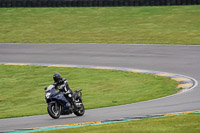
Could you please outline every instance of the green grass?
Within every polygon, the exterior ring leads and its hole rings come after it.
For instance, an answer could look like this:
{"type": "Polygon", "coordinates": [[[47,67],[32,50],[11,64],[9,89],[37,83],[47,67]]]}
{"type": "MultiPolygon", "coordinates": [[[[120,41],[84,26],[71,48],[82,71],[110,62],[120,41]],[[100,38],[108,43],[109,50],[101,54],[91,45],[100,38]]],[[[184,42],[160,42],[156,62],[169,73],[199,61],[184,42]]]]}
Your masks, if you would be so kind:
{"type": "Polygon", "coordinates": [[[19,42],[40,43],[126,43],[149,44],[200,44],[200,5],[194,6],[172,6],[138,7],[95,7],[73,8],[0,8],[0,43],[8,42],[13,43],[19,42]]]}
{"type": "Polygon", "coordinates": [[[0,118],[34,115],[47,113],[46,108],[47,106],[44,98],[45,94],[43,89],[47,86],[53,83],[53,74],[56,72],[60,72],[63,76],[67,78],[70,86],[71,90],[83,89],[83,101],[86,109],[98,108],[102,107],[119,105],[143,101],[157,98],[165,96],[176,93],[178,90],[177,88],[176,90],[177,82],[168,78],[145,74],[140,74],[136,73],[119,71],[107,70],[101,70],[78,68],[63,68],[53,67],[31,66],[12,66],[0,65],[0,95],[1,93],[0,102],[0,118]]]}
{"type": "MultiPolygon", "coordinates": [[[[67,133],[65,132],[82,133],[199,133],[200,131],[200,125],[199,127],[200,119],[200,114],[188,114],[186,115],[174,116],[158,118],[146,119],[134,121],[126,122],[111,124],[102,125],[94,126],[83,127],[70,129],[66,129],[58,130],[48,131],[48,133],[67,133]]],[[[44,133],[46,132],[41,132],[44,133]]]]}

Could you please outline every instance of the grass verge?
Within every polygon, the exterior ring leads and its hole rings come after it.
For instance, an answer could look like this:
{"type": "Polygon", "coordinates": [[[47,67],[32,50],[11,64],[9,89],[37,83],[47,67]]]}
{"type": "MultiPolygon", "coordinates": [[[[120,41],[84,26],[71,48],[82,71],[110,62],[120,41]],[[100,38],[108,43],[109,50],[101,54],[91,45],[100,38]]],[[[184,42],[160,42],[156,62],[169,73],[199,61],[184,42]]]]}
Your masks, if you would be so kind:
{"type": "Polygon", "coordinates": [[[18,42],[31,43],[126,43],[149,44],[200,44],[200,5],[194,6],[172,6],[138,7],[107,7],[61,8],[0,8],[0,42],[3,43],[7,42],[14,43],[18,42]]]}
{"type": "Polygon", "coordinates": [[[44,97],[44,92],[43,88],[53,83],[52,75],[56,72],[60,72],[62,76],[67,78],[70,86],[72,90],[83,89],[83,101],[86,109],[98,108],[102,107],[119,105],[143,101],[157,98],[165,96],[176,93],[179,90],[175,89],[178,82],[165,77],[160,77],[155,75],[141,74],[129,72],[106,70],[99,70],[79,68],[63,68],[53,67],[31,66],[14,66],[0,65],[0,78],[1,76],[0,85],[0,118],[23,116],[32,115],[43,114],[47,113],[46,109],[46,105],[44,97]]]}
{"type": "MultiPolygon", "coordinates": [[[[145,119],[134,121],[118,123],[113,124],[109,124],[94,126],[90,126],[77,128],[65,129],[60,130],[46,131],[46,132],[51,133],[62,133],[67,132],[80,133],[134,133],[182,133],[199,133],[200,131],[199,122],[200,124],[200,114],[187,114],[185,115],[173,116],[157,118],[153,118],[145,119]]],[[[46,133],[45,132],[41,132],[44,133],[46,133]]]]}

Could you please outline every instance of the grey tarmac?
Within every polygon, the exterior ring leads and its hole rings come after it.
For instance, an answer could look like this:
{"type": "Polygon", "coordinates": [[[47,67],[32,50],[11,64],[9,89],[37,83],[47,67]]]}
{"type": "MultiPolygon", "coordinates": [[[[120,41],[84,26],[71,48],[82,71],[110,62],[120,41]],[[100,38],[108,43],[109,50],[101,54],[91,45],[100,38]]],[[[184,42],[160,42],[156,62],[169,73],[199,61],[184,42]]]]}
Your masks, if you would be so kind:
{"type": "MultiPolygon", "coordinates": [[[[0,62],[11,63],[26,63],[59,64],[84,65],[100,66],[119,67],[157,71],[180,74],[192,77],[200,83],[200,46],[190,45],[156,45],[134,44],[62,44],[24,43],[0,43],[0,62]]],[[[41,115],[25,117],[4,119],[0,119],[0,132],[12,131],[21,129],[56,125],[88,122],[109,120],[127,117],[134,117],[158,114],[187,111],[196,110],[200,110],[200,87],[198,86],[190,91],[176,95],[172,95],[167,97],[152,100],[136,103],[118,106],[94,109],[87,110],[85,115],[81,117],[77,117],[74,115],[64,116],[57,120],[54,120],[47,115],[41,115]]],[[[42,87],[40,92],[43,93],[42,87]]]]}

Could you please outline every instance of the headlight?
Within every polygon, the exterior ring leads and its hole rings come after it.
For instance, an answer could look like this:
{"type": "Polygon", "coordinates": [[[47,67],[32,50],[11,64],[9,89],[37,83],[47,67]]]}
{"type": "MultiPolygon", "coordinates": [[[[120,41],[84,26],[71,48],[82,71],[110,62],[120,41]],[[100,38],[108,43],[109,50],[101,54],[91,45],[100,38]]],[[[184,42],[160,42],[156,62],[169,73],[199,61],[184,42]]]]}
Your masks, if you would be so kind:
{"type": "Polygon", "coordinates": [[[46,98],[50,98],[49,97],[51,93],[49,92],[47,93],[46,94],[46,98]]]}

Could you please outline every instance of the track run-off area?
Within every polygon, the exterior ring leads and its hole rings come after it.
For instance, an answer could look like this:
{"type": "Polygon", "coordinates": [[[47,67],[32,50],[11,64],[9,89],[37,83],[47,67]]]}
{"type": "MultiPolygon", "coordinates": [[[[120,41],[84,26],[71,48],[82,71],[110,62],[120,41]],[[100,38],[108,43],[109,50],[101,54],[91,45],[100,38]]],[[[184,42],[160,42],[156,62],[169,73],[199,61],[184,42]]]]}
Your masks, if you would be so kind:
{"type": "Polygon", "coordinates": [[[65,116],[61,117],[61,119],[55,120],[51,119],[48,115],[42,115],[4,119],[0,119],[0,132],[15,131],[26,129],[41,127],[46,127],[58,125],[62,125],[82,123],[99,122],[111,120],[110,121],[128,118],[136,118],[150,116],[154,116],[160,114],[170,115],[170,113],[182,112],[186,112],[190,111],[194,112],[200,110],[200,88],[198,85],[200,78],[199,70],[200,66],[199,56],[200,58],[200,46],[196,45],[156,45],[134,44],[56,44],[12,43],[0,43],[0,64],[6,64],[10,63],[15,64],[44,65],[68,65],[68,67],[86,67],[88,68],[92,66],[100,69],[133,70],[151,74],[157,74],[161,76],[168,76],[179,82],[186,91],[169,96],[157,99],[136,103],[124,105],[102,108],[86,110],[86,114],[82,117],[77,117],[73,115],[65,116]],[[182,77],[176,77],[178,76],[184,76],[182,77]]]}

